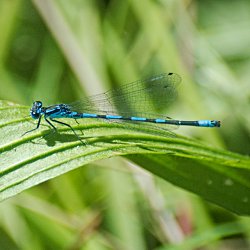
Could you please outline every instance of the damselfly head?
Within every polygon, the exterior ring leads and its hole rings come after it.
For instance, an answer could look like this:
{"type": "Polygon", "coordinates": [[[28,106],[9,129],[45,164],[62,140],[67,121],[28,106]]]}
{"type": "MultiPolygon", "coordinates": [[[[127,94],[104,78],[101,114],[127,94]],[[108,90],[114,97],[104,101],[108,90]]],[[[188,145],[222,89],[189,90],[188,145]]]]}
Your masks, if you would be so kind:
{"type": "Polygon", "coordinates": [[[33,103],[32,108],[30,110],[30,114],[33,119],[38,119],[40,116],[42,112],[42,102],[40,101],[36,101],[34,102],[33,103]]]}

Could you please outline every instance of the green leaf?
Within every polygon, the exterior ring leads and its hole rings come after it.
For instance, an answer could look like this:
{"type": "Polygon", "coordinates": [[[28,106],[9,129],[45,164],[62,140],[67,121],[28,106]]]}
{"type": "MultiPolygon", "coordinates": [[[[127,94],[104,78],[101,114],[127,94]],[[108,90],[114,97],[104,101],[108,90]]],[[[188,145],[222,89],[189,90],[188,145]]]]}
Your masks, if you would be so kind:
{"type": "Polygon", "coordinates": [[[21,106],[6,102],[0,102],[0,168],[1,172],[0,185],[0,200],[11,197],[24,190],[50,179],[94,161],[118,155],[122,155],[135,162],[152,173],[178,186],[191,191],[214,203],[239,214],[249,214],[250,192],[249,174],[250,162],[249,158],[241,155],[206,146],[197,141],[182,137],[166,130],[162,130],[145,124],[123,123],[114,123],[91,119],[80,120],[78,125],[74,120],[68,119],[66,122],[72,125],[86,145],[81,143],[67,126],[58,126],[59,133],[47,135],[51,130],[43,121],[39,129],[22,136],[23,133],[36,127],[36,123],[28,117],[29,111],[28,107],[21,106]]]}

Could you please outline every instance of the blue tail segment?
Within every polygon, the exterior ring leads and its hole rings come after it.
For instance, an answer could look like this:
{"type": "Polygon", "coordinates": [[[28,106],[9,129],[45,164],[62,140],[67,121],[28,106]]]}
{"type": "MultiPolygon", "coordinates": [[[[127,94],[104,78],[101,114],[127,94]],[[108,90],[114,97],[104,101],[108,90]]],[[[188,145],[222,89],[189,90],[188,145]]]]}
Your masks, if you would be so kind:
{"type": "Polygon", "coordinates": [[[220,121],[212,120],[199,120],[198,123],[199,125],[197,126],[206,127],[220,127],[220,121]]]}
{"type": "Polygon", "coordinates": [[[41,101],[35,101],[31,107],[30,114],[33,119],[38,119],[37,127],[25,133],[26,134],[39,128],[42,116],[45,120],[55,131],[56,127],[52,124],[55,122],[69,127],[79,139],[81,142],[81,140],[70,125],[54,119],[66,118],[77,119],[89,118],[87,119],[95,119],[118,120],[126,122],[145,123],[150,123],[164,126],[165,124],[169,125],[207,127],[220,127],[220,121],[214,120],[203,120],[191,121],[175,120],[163,115],[155,114],[151,111],[152,105],[160,109],[165,109],[172,102],[173,102],[177,94],[176,88],[181,81],[181,77],[174,73],[168,73],[164,74],[160,74],[144,80],[140,80],[129,84],[124,85],[119,88],[108,91],[102,94],[96,95],[86,99],[70,104],[60,104],[44,107],[41,101]],[[136,112],[127,107],[134,104],[136,112]],[[120,112],[117,112],[117,107],[120,112]]]}

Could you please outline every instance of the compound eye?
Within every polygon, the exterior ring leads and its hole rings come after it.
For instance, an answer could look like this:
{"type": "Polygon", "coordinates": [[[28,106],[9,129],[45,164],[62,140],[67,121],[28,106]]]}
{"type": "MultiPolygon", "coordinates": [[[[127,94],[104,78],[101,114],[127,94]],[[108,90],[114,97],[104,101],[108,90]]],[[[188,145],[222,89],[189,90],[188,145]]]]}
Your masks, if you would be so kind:
{"type": "Polygon", "coordinates": [[[40,101],[36,101],[32,104],[38,108],[42,107],[42,102],[40,101]]]}

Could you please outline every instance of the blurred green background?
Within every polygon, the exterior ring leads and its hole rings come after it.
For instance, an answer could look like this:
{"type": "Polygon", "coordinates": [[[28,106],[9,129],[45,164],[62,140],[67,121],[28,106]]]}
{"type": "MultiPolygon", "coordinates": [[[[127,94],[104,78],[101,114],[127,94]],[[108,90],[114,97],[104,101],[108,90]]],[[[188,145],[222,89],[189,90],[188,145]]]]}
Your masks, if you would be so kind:
{"type": "MultiPolygon", "coordinates": [[[[250,70],[250,1],[203,0],[198,1],[184,0],[135,1],[33,0],[0,0],[0,99],[12,101],[30,106],[34,100],[43,100],[45,105],[63,102],[67,103],[91,95],[99,93],[118,85],[163,72],[176,72],[182,77],[182,83],[179,89],[179,97],[167,115],[179,119],[187,120],[202,119],[214,119],[222,121],[222,129],[208,129],[180,128],[177,133],[197,138],[207,144],[248,155],[250,151],[250,70]]],[[[0,223],[1,227],[0,242],[1,249],[180,249],[250,249],[249,230],[243,228],[237,230],[236,224],[250,223],[249,219],[238,217],[166,182],[149,174],[121,158],[114,158],[83,167],[31,189],[1,204],[0,223]]]]}

